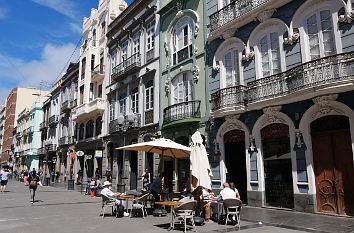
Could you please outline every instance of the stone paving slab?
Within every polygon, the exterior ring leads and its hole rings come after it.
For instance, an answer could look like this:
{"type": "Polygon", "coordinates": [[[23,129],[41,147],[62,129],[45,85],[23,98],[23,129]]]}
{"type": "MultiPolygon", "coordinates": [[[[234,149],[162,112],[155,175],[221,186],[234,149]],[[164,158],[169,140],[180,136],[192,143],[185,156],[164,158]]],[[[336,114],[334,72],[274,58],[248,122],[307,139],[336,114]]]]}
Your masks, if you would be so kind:
{"type": "MultiPolygon", "coordinates": [[[[30,198],[28,188],[16,181],[10,181],[8,187],[8,192],[0,195],[0,232],[22,233],[60,233],[64,232],[77,233],[98,233],[123,232],[132,233],[136,232],[159,233],[166,233],[168,228],[170,219],[169,215],[165,217],[157,217],[149,216],[145,219],[128,217],[116,219],[107,210],[107,216],[103,219],[99,215],[101,202],[100,198],[85,196],[76,191],[68,191],[63,188],[47,187],[39,187],[36,196],[37,201],[33,204],[29,203],[30,198]]],[[[241,219],[241,232],[282,232],[286,233],[301,232],[354,232],[353,227],[354,223],[352,218],[345,218],[310,214],[298,213],[291,211],[272,210],[261,208],[256,208],[244,207],[241,219]],[[328,222],[321,222],[324,218],[328,222]],[[259,220],[263,223],[259,225],[259,220]]],[[[197,231],[208,233],[235,232],[239,230],[234,226],[225,226],[214,223],[207,223],[206,225],[197,227],[197,231]]],[[[183,232],[181,227],[170,232],[183,232]]]]}

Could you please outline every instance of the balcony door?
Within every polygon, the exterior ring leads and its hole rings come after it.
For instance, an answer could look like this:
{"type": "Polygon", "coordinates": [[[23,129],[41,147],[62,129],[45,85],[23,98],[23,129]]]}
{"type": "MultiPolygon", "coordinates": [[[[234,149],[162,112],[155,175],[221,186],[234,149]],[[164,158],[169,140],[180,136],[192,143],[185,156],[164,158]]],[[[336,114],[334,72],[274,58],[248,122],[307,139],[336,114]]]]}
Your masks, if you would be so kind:
{"type": "Polygon", "coordinates": [[[178,75],[173,81],[172,105],[176,105],[175,107],[171,109],[171,119],[180,119],[191,114],[192,112],[192,105],[187,102],[193,100],[192,83],[192,74],[188,72],[178,75]],[[185,103],[183,104],[180,103],[185,103]]]}

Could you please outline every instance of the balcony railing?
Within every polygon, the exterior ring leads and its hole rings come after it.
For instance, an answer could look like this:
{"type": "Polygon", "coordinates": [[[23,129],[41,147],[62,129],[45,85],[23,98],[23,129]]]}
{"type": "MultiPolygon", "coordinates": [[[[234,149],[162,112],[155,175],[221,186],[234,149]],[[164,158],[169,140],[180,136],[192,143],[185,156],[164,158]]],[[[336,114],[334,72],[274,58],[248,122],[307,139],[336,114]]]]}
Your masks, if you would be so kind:
{"type": "Polygon", "coordinates": [[[70,108],[75,108],[77,105],[77,99],[70,101],[70,108]]]}
{"type": "Polygon", "coordinates": [[[270,0],[237,0],[232,2],[228,5],[218,11],[210,16],[210,27],[211,31],[213,31],[229,23],[235,19],[259,7],[270,0]]]}
{"type": "Polygon", "coordinates": [[[146,60],[147,62],[153,59],[154,57],[154,48],[150,49],[152,50],[147,51],[146,56],[146,60]]]}
{"type": "Polygon", "coordinates": [[[46,146],[46,150],[49,152],[55,152],[57,149],[57,145],[55,144],[47,144],[46,146]]]}
{"type": "Polygon", "coordinates": [[[69,144],[68,139],[68,137],[66,136],[62,137],[59,139],[59,146],[61,146],[69,144]]]}
{"type": "Polygon", "coordinates": [[[164,117],[163,122],[166,123],[187,118],[200,118],[201,114],[200,109],[201,100],[195,100],[193,101],[189,101],[176,104],[169,106],[164,109],[164,117]]]}
{"type": "Polygon", "coordinates": [[[211,101],[212,111],[218,109],[222,107],[227,107],[240,105],[244,105],[245,103],[245,99],[247,87],[240,85],[238,86],[230,87],[222,89],[216,92],[211,95],[211,101]]]}
{"type": "Polygon", "coordinates": [[[152,118],[154,118],[154,114],[152,113],[154,113],[153,109],[151,110],[145,111],[145,125],[150,124],[152,124],[154,119],[152,118]]]}
{"type": "Polygon", "coordinates": [[[104,65],[100,65],[100,64],[96,66],[91,72],[91,76],[92,80],[98,80],[99,78],[103,78],[104,76],[104,65]]]}
{"type": "Polygon", "coordinates": [[[130,115],[127,115],[122,118],[123,119],[118,119],[114,120],[109,123],[109,132],[110,134],[120,132],[125,132],[130,129],[134,128],[138,128],[140,127],[140,123],[141,115],[139,114],[134,114],[130,115]]]}
{"type": "Polygon", "coordinates": [[[277,98],[281,98],[291,94],[296,93],[300,96],[313,88],[318,88],[325,87],[330,85],[333,89],[338,82],[339,86],[342,82],[354,80],[354,51],[340,54],[325,57],[302,64],[292,68],[284,72],[260,79],[248,83],[247,87],[239,86],[231,87],[219,90],[211,95],[211,99],[212,111],[231,106],[235,107],[244,105],[249,105],[253,103],[277,98]]]}
{"type": "Polygon", "coordinates": [[[76,110],[75,116],[78,117],[89,114],[97,112],[103,112],[105,108],[105,100],[102,98],[96,98],[88,103],[80,105],[76,110]]]}
{"type": "Polygon", "coordinates": [[[128,58],[124,61],[116,66],[112,69],[112,74],[111,76],[112,80],[118,79],[123,76],[121,75],[126,75],[134,72],[138,70],[136,69],[140,69],[141,63],[141,58],[140,54],[137,53],[128,58]]]}
{"type": "Polygon", "coordinates": [[[70,110],[69,105],[69,101],[66,100],[66,101],[62,103],[61,108],[61,112],[65,112],[69,110],[70,110]]]}
{"type": "Polygon", "coordinates": [[[54,115],[50,117],[49,120],[49,124],[50,126],[55,125],[58,123],[58,116],[56,115],[54,115]]]}

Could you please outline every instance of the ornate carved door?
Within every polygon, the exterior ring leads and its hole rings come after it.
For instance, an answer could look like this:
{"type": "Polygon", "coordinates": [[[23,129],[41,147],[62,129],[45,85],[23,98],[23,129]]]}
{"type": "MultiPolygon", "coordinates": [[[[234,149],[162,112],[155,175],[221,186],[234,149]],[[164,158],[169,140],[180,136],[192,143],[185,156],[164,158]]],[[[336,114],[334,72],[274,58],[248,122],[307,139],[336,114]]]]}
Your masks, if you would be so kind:
{"type": "MultiPolygon", "coordinates": [[[[320,132],[312,132],[312,141],[314,164],[316,188],[317,207],[319,212],[338,214],[353,214],[354,207],[352,198],[354,193],[353,162],[353,156],[351,146],[351,142],[350,131],[348,129],[340,129],[342,125],[337,125],[336,130],[328,131],[325,126],[329,126],[328,122],[326,123],[322,123],[320,128],[316,127],[316,123],[310,127],[315,131],[317,130],[320,132]]],[[[336,119],[337,123],[345,119],[336,119]]],[[[335,120],[326,118],[323,121],[335,120]]]]}

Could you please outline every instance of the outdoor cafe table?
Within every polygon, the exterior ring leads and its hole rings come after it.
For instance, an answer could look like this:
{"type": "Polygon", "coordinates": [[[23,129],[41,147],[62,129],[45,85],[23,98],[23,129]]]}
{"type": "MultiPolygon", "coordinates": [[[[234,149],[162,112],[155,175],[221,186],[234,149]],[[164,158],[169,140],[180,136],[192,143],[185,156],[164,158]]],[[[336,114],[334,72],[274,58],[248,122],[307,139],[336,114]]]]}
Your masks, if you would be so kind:
{"type": "Polygon", "coordinates": [[[184,203],[185,202],[173,201],[164,201],[162,202],[155,202],[155,204],[166,205],[164,206],[169,206],[173,207],[171,209],[171,217],[170,228],[169,226],[168,230],[172,230],[173,229],[174,219],[174,207],[177,206],[178,206],[184,203]]]}
{"type": "Polygon", "coordinates": [[[136,196],[132,195],[122,195],[118,197],[117,196],[118,201],[119,199],[122,205],[122,201],[125,200],[126,200],[126,211],[128,211],[128,203],[130,198],[134,198],[136,196]]]}

